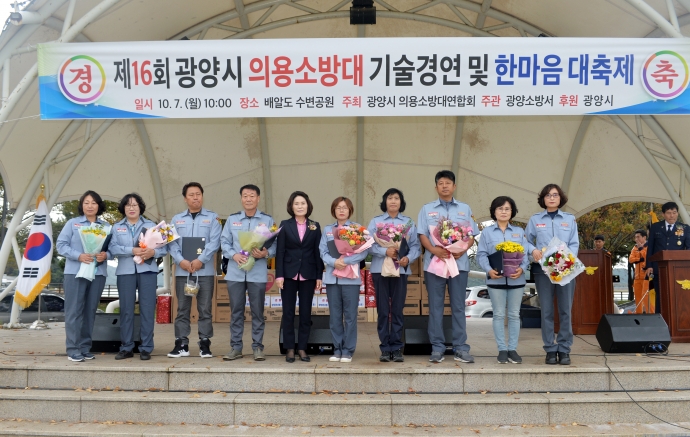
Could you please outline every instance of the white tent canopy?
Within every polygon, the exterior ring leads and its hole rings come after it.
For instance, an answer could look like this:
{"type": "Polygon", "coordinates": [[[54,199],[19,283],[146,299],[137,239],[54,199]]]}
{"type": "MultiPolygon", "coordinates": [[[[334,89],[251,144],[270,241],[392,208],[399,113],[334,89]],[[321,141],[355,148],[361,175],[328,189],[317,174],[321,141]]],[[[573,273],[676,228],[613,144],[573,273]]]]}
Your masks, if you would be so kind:
{"type": "MultiPolygon", "coordinates": [[[[690,0],[678,0],[671,11],[664,0],[556,1],[376,0],[377,24],[372,26],[350,26],[348,0],[272,0],[221,2],[216,1],[150,0],[34,0],[26,9],[37,13],[39,24],[7,24],[0,37],[0,59],[4,104],[0,112],[0,167],[10,204],[21,215],[32,203],[42,182],[52,202],[73,200],[90,188],[111,201],[136,190],[147,202],[147,215],[154,219],[169,218],[184,208],[180,190],[187,181],[198,181],[205,187],[205,206],[224,217],[240,209],[238,188],[250,182],[262,187],[261,209],[279,219],[286,218],[285,203],[292,190],[305,190],[315,203],[314,219],[326,224],[332,220],[328,209],[333,198],[343,195],[354,199],[357,219],[365,222],[378,213],[381,196],[387,188],[397,187],[405,193],[408,214],[415,218],[421,206],[435,197],[433,177],[440,168],[457,171],[457,197],[471,205],[477,220],[489,218],[489,204],[496,195],[510,195],[517,201],[520,221],[537,211],[536,193],[547,183],[560,183],[571,197],[566,209],[578,216],[603,205],[628,200],[663,202],[671,199],[689,204],[685,193],[690,176],[687,116],[490,117],[304,118],[114,121],[40,121],[35,44],[50,41],[152,41],[173,39],[302,38],[307,45],[310,38],[425,37],[437,36],[468,37],[680,37],[690,19],[690,0]]],[[[13,222],[0,255],[0,270],[4,269],[11,241],[20,222],[13,222]]]]}

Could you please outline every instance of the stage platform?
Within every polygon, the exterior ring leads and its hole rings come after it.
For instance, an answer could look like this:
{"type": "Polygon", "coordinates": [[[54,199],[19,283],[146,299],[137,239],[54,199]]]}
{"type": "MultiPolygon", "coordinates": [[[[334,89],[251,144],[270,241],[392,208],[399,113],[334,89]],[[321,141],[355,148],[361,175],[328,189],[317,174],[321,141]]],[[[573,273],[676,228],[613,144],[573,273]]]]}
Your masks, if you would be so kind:
{"type": "Polygon", "coordinates": [[[470,364],[454,362],[451,355],[441,364],[428,363],[428,356],[406,356],[405,363],[380,363],[375,323],[360,323],[358,346],[352,364],[328,362],[328,356],[312,356],[312,363],[286,363],[277,346],[279,322],[267,322],[264,342],[268,360],[256,363],[251,357],[250,323],[245,324],[245,358],[225,363],[221,357],[229,351],[229,324],[214,323],[213,358],[201,359],[194,343],[189,358],[170,359],[166,355],[174,343],[173,325],[156,325],[156,348],[149,362],[135,358],[116,362],[113,354],[99,354],[94,361],[70,363],[64,354],[64,325],[52,323],[47,331],[1,330],[0,393],[0,419],[22,419],[76,423],[128,422],[167,425],[198,424],[229,426],[273,425],[288,426],[370,426],[374,427],[445,426],[451,427],[524,425],[537,428],[576,424],[594,425],[675,422],[690,422],[690,344],[671,344],[669,357],[659,358],[633,354],[604,356],[593,336],[576,337],[572,353],[572,366],[545,366],[539,329],[522,329],[518,350],[524,358],[523,364],[498,364],[490,318],[468,322],[469,343],[477,362],[470,364]],[[628,395],[651,414],[644,412],[628,395]]]}

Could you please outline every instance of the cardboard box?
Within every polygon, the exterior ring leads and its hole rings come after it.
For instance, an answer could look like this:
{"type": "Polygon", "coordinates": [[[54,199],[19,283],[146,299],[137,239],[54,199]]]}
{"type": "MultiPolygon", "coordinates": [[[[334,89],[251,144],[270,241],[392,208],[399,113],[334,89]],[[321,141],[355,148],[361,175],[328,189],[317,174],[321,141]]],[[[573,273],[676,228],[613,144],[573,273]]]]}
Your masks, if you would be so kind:
{"type": "Polygon", "coordinates": [[[271,297],[270,295],[270,308],[273,309],[278,308],[282,309],[282,297],[280,296],[276,296],[272,295],[271,297]]]}
{"type": "Polygon", "coordinates": [[[422,278],[414,275],[409,275],[407,281],[407,289],[406,300],[422,300],[422,278]]]}
{"type": "Polygon", "coordinates": [[[312,299],[312,309],[314,310],[318,308],[318,296],[314,295],[312,299]]]}
{"type": "Polygon", "coordinates": [[[275,282],[275,270],[268,270],[267,276],[266,289],[266,294],[273,295],[280,295],[280,290],[275,282]]]}
{"type": "Polygon", "coordinates": [[[269,309],[264,312],[264,317],[266,321],[280,322],[282,320],[282,316],[283,314],[282,309],[269,309]]]}
{"type": "Polygon", "coordinates": [[[365,308],[366,308],[365,303],[365,295],[359,295],[358,309],[365,308]]]}
{"type": "Polygon", "coordinates": [[[367,321],[370,322],[377,322],[378,317],[377,316],[377,309],[375,308],[366,308],[367,312],[367,321]]]}
{"type": "Polygon", "coordinates": [[[406,300],[404,304],[403,311],[403,315],[420,315],[421,313],[421,301],[419,300],[406,300]]]}
{"type": "Polygon", "coordinates": [[[316,297],[317,301],[317,307],[314,309],[312,309],[312,314],[323,315],[329,315],[330,313],[328,304],[328,300],[327,296],[323,295],[318,295],[320,296],[316,297]]]}
{"type": "Polygon", "coordinates": [[[410,265],[411,275],[419,276],[422,274],[423,268],[423,256],[421,256],[410,265]]]}
{"type": "MultiPolygon", "coordinates": [[[[429,302],[427,301],[421,301],[421,315],[429,315],[429,302]]],[[[444,308],[443,315],[452,315],[451,307],[449,301],[447,302],[444,301],[444,308]]]]}
{"type": "Polygon", "coordinates": [[[367,308],[361,307],[358,308],[357,317],[357,321],[360,322],[367,322],[368,318],[368,313],[367,308]]]}
{"type": "Polygon", "coordinates": [[[216,282],[215,286],[214,299],[218,301],[229,301],[229,296],[227,286],[227,282],[223,276],[216,276],[216,282]]]}
{"type": "Polygon", "coordinates": [[[231,322],[231,310],[228,302],[219,302],[214,306],[213,311],[213,322],[231,322]]]}

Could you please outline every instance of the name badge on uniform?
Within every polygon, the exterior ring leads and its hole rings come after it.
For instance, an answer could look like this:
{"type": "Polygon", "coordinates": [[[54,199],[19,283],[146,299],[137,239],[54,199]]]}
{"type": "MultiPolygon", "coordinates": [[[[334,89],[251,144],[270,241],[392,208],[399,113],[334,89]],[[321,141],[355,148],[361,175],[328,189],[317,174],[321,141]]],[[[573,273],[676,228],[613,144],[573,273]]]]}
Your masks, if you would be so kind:
{"type": "Polygon", "coordinates": [[[458,212],[457,215],[461,217],[465,217],[466,215],[466,213],[462,212],[458,212]]]}
{"type": "Polygon", "coordinates": [[[204,221],[203,219],[201,223],[204,224],[210,224],[211,222],[211,220],[209,219],[205,219],[204,221]]]}
{"type": "Polygon", "coordinates": [[[74,227],[77,228],[81,227],[82,225],[78,223],[74,223],[74,227]]]}
{"type": "Polygon", "coordinates": [[[333,237],[333,236],[332,232],[327,232],[326,235],[328,237],[333,237]]]}
{"type": "Polygon", "coordinates": [[[563,223],[562,221],[561,226],[563,227],[567,227],[570,225],[567,223],[563,223]]]}
{"type": "Polygon", "coordinates": [[[240,222],[234,222],[233,221],[232,226],[237,227],[241,227],[242,225],[242,223],[240,222]]]}
{"type": "Polygon", "coordinates": [[[439,214],[438,212],[429,212],[428,215],[428,217],[432,218],[436,218],[440,215],[439,214]]]}
{"type": "Polygon", "coordinates": [[[538,228],[546,228],[546,224],[544,223],[537,223],[536,226],[538,228]]]}
{"type": "Polygon", "coordinates": [[[125,233],[129,231],[128,230],[124,228],[117,228],[117,232],[121,233],[125,233]]]}
{"type": "Polygon", "coordinates": [[[176,225],[182,225],[187,223],[183,220],[178,220],[176,221],[175,222],[176,225]]]}
{"type": "Polygon", "coordinates": [[[512,234],[512,237],[515,238],[519,238],[520,236],[520,234],[512,234]]]}

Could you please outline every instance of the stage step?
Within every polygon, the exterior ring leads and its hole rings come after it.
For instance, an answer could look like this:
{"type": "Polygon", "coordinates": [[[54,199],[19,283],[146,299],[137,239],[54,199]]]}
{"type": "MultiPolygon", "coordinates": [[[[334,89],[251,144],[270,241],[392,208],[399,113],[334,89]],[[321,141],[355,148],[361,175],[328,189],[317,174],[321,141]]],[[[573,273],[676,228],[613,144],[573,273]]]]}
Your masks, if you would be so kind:
{"type": "Polygon", "coordinates": [[[326,391],[379,393],[390,392],[453,393],[506,392],[557,392],[562,391],[601,392],[626,390],[690,390],[690,366],[647,366],[610,363],[613,374],[604,366],[490,365],[470,364],[457,365],[446,362],[439,365],[424,365],[417,363],[375,365],[367,367],[354,367],[337,364],[314,364],[286,367],[267,362],[240,366],[235,363],[208,362],[168,365],[153,363],[143,366],[135,361],[121,365],[109,364],[99,366],[97,362],[75,364],[60,360],[60,364],[0,365],[0,388],[81,389],[101,389],[187,391],[191,390],[260,393],[271,391],[314,392],[326,391]],[[214,365],[201,367],[204,363],[214,365]]]}
{"type": "MultiPolygon", "coordinates": [[[[234,393],[154,392],[72,390],[2,389],[0,393],[0,418],[76,422],[119,422],[175,424],[247,425],[272,424],[286,426],[382,426],[433,425],[437,426],[502,425],[552,425],[578,423],[591,424],[606,424],[614,417],[616,423],[654,423],[660,421],[641,409],[624,393],[599,392],[581,393],[445,394],[365,394],[319,393],[302,394],[288,393],[234,393]]],[[[651,413],[667,421],[689,421],[690,391],[630,392],[634,400],[651,413]]]]}

